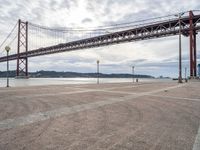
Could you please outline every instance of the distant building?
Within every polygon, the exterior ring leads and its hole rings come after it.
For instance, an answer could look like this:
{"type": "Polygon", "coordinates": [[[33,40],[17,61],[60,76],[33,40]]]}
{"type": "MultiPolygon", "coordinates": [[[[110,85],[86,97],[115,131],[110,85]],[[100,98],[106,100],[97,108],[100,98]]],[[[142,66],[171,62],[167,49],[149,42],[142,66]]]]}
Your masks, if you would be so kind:
{"type": "Polygon", "coordinates": [[[198,75],[200,78],[200,64],[198,64],[198,75]]]}

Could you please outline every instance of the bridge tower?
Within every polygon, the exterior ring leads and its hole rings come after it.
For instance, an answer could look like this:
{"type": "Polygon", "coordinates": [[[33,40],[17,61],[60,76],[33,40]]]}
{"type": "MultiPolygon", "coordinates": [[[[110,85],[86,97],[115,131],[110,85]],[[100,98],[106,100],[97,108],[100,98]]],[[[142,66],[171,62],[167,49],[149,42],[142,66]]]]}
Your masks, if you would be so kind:
{"type": "Polygon", "coordinates": [[[18,20],[18,36],[17,53],[17,63],[16,78],[28,78],[28,58],[26,57],[22,57],[21,58],[20,53],[24,52],[27,53],[28,49],[28,22],[24,22],[20,20],[18,20]]]}
{"type": "Polygon", "coordinates": [[[190,76],[191,78],[195,78],[197,75],[197,62],[196,58],[197,60],[196,51],[196,35],[197,33],[195,29],[194,28],[193,16],[194,17],[192,10],[191,12],[190,10],[189,15],[189,19],[190,17],[189,22],[190,20],[189,24],[190,26],[189,32],[190,48],[190,76]]]}

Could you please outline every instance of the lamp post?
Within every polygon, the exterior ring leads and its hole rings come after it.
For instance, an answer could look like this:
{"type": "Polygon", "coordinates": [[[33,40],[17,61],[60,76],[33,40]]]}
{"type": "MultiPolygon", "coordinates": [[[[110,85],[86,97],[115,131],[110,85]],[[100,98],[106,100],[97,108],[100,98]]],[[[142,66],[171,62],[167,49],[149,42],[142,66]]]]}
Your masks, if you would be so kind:
{"type": "Polygon", "coordinates": [[[9,87],[9,60],[8,59],[10,48],[9,46],[6,46],[5,49],[7,53],[7,86],[5,87],[9,87]]]}
{"type": "Polygon", "coordinates": [[[132,78],[134,84],[134,66],[132,66],[132,78]]]}
{"type": "Polygon", "coordinates": [[[185,66],[185,82],[187,82],[187,68],[185,66]]]}
{"type": "Polygon", "coordinates": [[[179,13],[179,14],[174,16],[178,17],[179,21],[179,72],[178,83],[182,83],[182,54],[181,39],[181,16],[185,14],[183,13],[179,13]]]}
{"type": "Polygon", "coordinates": [[[97,61],[97,84],[99,84],[99,65],[100,61],[98,59],[97,61]]]}

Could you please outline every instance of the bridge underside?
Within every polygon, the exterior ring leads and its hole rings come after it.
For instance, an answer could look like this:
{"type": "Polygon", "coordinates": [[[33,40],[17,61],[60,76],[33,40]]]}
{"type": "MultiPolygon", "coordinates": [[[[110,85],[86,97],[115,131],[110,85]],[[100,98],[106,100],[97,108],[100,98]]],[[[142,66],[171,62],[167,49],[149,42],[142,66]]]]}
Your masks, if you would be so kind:
{"type": "MultiPolygon", "coordinates": [[[[148,24],[143,25],[135,27],[136,28],[116,32],[103,35],[75,41],[60,44],[28,51],[28,22],[23,22],[19,20],[18,39],[18,53],[9,56],[8,60],[17,60],[17,76],[28,76],[28,58],[38,56],[51,54],[69,51],[91,48],[110,45],[115,44],[119,44],[119,43],[136,41],[156,38],[160,38],[169,36],[173,36],[179,34],[179,18],[170,20],[148,24]]],[[[181,29],[182,35],[189,37],[190,45],[190,77],[192,78],[197,76],[196,65],[197,65],[196,58],[197,54],[196,53],[196,35],[200,30],[200,15],[193,15],[193,11],[190,11],[188,16],[181,18],[181,29]]],[[[7,57],[1,57],[0,62],[3,62],[7,60],[7,57]]],[[[178,49],[177,52],[178,54],[178,49]]]]}

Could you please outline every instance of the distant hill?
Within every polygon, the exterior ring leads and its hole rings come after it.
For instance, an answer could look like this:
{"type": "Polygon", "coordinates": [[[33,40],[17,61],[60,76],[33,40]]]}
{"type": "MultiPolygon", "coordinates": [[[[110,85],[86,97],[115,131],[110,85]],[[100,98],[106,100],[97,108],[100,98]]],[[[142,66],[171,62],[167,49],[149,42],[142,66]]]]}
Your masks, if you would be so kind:
{"type": "MultiPolygon", "coordinates": [[[[41,70],[43,71],[31,72],[29,73],[29,77],[34,78],[61,78],[59,77],[68,78],[80,77],[89,78],[95,78],[97,77],[97,73],[85,73],[69,72],[63,72],[49,71],[45,71],[41,70]]],[[[99,76],[101,78],[131,78],[133,77],[132,74],[106,74],[100,73],[99,76]]],[[[136,78],[154,78],[153,76],[147,75],[141,75],[137,74],[133,76],[136,78]]],[[[10,77],[14,77],[16,76],[16,72],[14,71],[10,71],[9,74],[10,77]]],[[[0,77],[6,77],[6,71],[0,71],[0,77]]]]}

